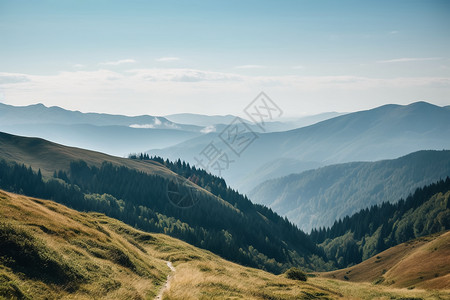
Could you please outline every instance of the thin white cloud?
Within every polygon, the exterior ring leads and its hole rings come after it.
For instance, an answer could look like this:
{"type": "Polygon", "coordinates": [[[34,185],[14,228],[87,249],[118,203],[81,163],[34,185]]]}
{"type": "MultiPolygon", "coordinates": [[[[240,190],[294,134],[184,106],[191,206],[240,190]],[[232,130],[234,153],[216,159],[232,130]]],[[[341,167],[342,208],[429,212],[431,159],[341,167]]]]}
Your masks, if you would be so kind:
{"type": "Polygon", "coordinates": [[[302,65],[295,65],[297,66],[293,66],[290,68],[295,69],[302,69],[305,67],[302,65]]]}
{"type": "Polygon", "coordinates": [[[237,69],[261,69],[266,68],[266,66],[260,65],[253,65],[249,64],[251,65],[244,65],[234,67],[237,69]]]}
{"type": "Polygon", "coordinates": [[[393,34],[391,35],[397,34],[400,32],[396,30],[392,30],[394,31],[390,31],[389,34],[393,34]]]}
{"type": "Polygon", "coordinates": [[[409,62],[424,61],[428,61],[439,60],[443,58],[437,57],[428,57],[426,58],[401,58],[386,60],[381,60],[376,62],[379,63],[394,63],[409,62]]]}
{"type": "Polygon", "coordinates": [[[75,64],[72,66],[76,69],[81,69],[85,67],[85,65],[81,64],[75,64]]]}
{"type": "Polygon", "coordinates": [[[132,63],[136,63],[136,60],[132,59],[121,59],[123,60],[111,61],[100,63],[100,65],[108,65],[115,66],[123,64],[132,63]]]}
{"type": "Polygon", "coordinates": [[[213,125],[209,125],[211,126],[203,127],[205,128],[201,129],[201,133],[207,134],[212,132],[216,132],[216,127],[213,125]]]}
{"type": "Polygon", "coordinates": [[[156,126],[160,126],[162,123],[159,118],[155,117],[155,121],[154,122],[156,126]]]}
{"type": "Polygon", "coordinates": [[[177,61],[181,59],[178,57],[162,57],[157,59],[156,60],[156,61],[161,62],[166,62],[177,61]]]}
{"type": "MultiPolygon", "coordinates": [[[[381,78],[357,76],[251,76],[192,69],[167,69],[139,69],[120,72],[108,70],[63,72],[51,75],[34,75],[15,73],[0,73],[0,90],[4,95],[4,102],[15,105],[26,105],[37,99],[49,106],[56,105],[71,109],[87,111],[97,111],[135,115],[144,113],[152,115],[161,115],[182,112],[189,112],[213,114],[225,114],[241,111],[243,103],[251,101],[260,90],[267,91],[283,110],[305,113],[319,112],[324,106],[331,110],[345,111],[353,109],[372,107],[378,104],[384,104],[383,100],[395,94],[395,99],[390,101],[408,103],[417,99],[447,99],[446,95],[450,92],[450,77],[411,77],[381,78]],[[365,95],[363,102],[360,95],[365,95]]],[[[170,125],[159,119],[149,124],[133,124],[134,127],[147,128],[170,125]]],[[[205,132],[213,129],[208,127],[205,132]]]]}
{"type": "Polygon", "coordinates": [[[12,84],[19,83],[30,82],[31,80],[29,76],[29,75],[24,74],[8,73],[0,73],[0,85],[7,84],[12,84]]]}
{"type": "Polygon", "coordinates": [[[169,82],[193,82],[224,81],[242,81],[243,79],[241,75],[239,75],[228,73],[216,72],[193,69],[135,69],[126,71],[126,73],[132,74],[136,78],[147,81],[152,82],[168,81],[169,82]]]}
{"type": "Polygon", "coordinates": [[[155,128],[155,125],[153,124],[132,124],[128,126],[132,128],[145,129],[151,129],[155,128]]]}

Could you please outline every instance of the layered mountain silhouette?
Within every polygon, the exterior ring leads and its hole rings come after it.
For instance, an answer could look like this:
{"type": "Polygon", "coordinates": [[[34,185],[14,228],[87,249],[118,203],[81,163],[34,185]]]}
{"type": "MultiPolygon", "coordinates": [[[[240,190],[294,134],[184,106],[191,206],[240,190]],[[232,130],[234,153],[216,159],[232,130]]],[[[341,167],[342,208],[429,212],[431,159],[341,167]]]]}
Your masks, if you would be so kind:
{"type": "Polygon", "coordinates": [[[325,226],[331,226],[335,220],[354,213],[367,207],[385,202],[395,202],[402,198],[405,198],[417,188],[450,176],[450,151],[430,151],[417,152],[392,160],[385,160],[374,162],[353,162],[328,166],[267,181],[259,185],[250,192],[249,197],[254,201],[269,206],[280,214],[285,215],[304,230],[325,226]]]}
{"type": "MultiPolygon", "coordinates": [[[[373,161],[396,158],[420,150],[441,150],[450,148],[450,110],[445,107],[441,107],[424,102],[419,102],[408,105],[385,105],[374,109],[347,114],[330,119],[305,127],[283,132],[257,133],[258,138],[239,156],[234,155],[227,145],[218,138],[218,133],[211,133],[194,138],[176,145],[162,149],[155,149],[148,151],[151,155],[155,154],[172,159],[179,158],[195,164],[195,159],[209,143],[214,142],[215,146],[227,153],[235,162],[230,164],[226,170],[221,170],[221,174],[231,186],[237,188],[242,192],[249,192],[258,184],[266,180],[293,173],[299,173],[309,169],[332,164],[356,161],[373,161]]],[[[216,171],[211,167],[210,172],[216,171]]]]}

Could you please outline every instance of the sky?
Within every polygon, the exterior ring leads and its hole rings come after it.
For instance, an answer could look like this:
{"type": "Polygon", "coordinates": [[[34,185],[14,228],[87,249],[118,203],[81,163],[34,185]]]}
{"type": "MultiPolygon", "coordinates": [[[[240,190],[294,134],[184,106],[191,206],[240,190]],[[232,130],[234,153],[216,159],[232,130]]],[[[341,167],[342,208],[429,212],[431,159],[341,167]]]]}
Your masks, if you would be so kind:
{"type": "Polygon", "coordinates": [[[0,0],[0,102],[15,105],[26,105],[38,103],[86,112],[102,112],[132,115],[166,115],[175,113],[228,114],[242,115],[243,109],[263,90],[283,111],[285,116],[299,116],[331,111],[347,112],[371,108],[390,103],[407,104],[418,101],[425,101],[439,105],[450,105],[450,1],[262,1],[241,0],[207,1],[135,1],[65,0],[43,1],[0,0]]]}

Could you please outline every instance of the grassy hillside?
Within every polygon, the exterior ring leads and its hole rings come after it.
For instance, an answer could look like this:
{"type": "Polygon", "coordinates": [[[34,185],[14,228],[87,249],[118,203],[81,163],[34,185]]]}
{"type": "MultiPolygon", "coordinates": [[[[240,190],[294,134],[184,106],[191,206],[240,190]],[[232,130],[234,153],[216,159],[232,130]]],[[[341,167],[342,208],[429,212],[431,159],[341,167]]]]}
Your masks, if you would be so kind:
{"type": "Polygon", "coordinates": [[[254,202],[266,205],[282,215],[286,216],[304,230],[325,226],[331,226],[335,220],[352,214],[367,207],[385,202],[395,202],[402,198],[405,198],[417,188],[450,176],[450,151],[418,151],[396,159],[373,162],[354,162],[328,166],[305,172],[267,181],[261,184],[248,194],[254,202]]]}
{"type": "Polygon", "coordinates": [[[250,299],[310,299],[305,295],[315,295],[317,299],[330,294],[319,288],[306,284],[299,285],[296,281],[291,280],[255,269],[243,267],[224,260],[209,252],[161,234],[151,234],[139,231],[118,221],[96,213],[80,213],[50,201],[26,197],[0,191],[0,298],[16,299],[90,299],[94,298],[111,299],[151,299],[158,294],[170,271],[165,262],[170,260],[176,268],[170,288],[163,299],[220,299],[231,297],[250,299]]]}
{"type": "Polygon", "coordinates": [[[97,211],[136,227],[148,231],[164,233],[211,251],[227,259],[249,266],[262,268],[278,274],[295,265],[299,265],[312,269],[329,270],[330,263],[326,264],[322,253],[307,235],[289,222],[265,207],[251,203],[246,197],[228,188],[223,180],[206,175],[204,171],[190,170],[183,179],[160,164],[152,161],[139,161],[108,156],[103,154],[59,145],[39,139],[17,137],[0,133],[1,148],[0,157],[20,163],[25,163],[33,169],[0,161],[0,187],[10,191],[32,196],[50,199],[81,211],[97,211]],[[192,206],[180,207],[168,196],[175,194],[178,200],[191,200],[192,206]],[[44,168],[46,176],[41,176],[37,168],[44,168]],[[54,174],[57,178],[47,175],[56,172],[62,176],[54,174]]]}
{"type": "Polygon", "coordinates": [[[112,156],[98,152],[72,147],[65,146],[38,138],[23,137],[0,132],[0,158],[8,161],[12,161],[29,166],[33,166],[34,169],[40,169],[44,176],[51,176],[55,170],[68,170],[71,162],[83,159],[91,165],[99,167],[104,161],[117,165],[135,169],[150,174],[157,174],[163,176],[175,176],[172,172],[157,163],[151,162],[132,161],[128,159],[112,156]]]}
{"type": "Polygon", "coordinates": [[[153,299],[166,284],[166,277],[170,274],[169,283],[162,296],[165,300],[178,299],[271,299],[279,300],[302,299],[395,299],[410,297],[424,299],[444,299],[450,295],[447,291],[402,290],[361,283],[343,282],[334,279],[310,278],[306,283],[288,279],[283,275],[275,275],[256,269],[241,266],[224,260],[208,251],[202,250],[165,235],[142,232],[120,222],[97,213],[81,213],[51,201],[36,199],[0,191],[0,299],[153,299]],[[176,271],[171,271],[166,265],[166,261],[172,262],[176,271]]]}
{"type": "Polygon", "coordinates": [[[356,282],[370,282],[377,284],[403,288],[440,289],[450,289],[450,231],[419,238],[393,247],[359,264],[352,267],[331,272],[319,274],[324,277],[356,282]]]}

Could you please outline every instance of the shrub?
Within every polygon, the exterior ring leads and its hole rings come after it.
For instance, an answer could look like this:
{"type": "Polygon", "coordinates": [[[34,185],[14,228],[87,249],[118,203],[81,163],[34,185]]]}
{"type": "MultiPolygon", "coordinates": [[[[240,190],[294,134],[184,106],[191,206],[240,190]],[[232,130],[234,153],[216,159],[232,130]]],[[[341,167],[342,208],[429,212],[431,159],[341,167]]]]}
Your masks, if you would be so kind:
{"type": "Polygon", "coordinates": [[[307,278],[306,274],[299,269],[294,267],[292,267],[285,272],[287,278],[295,280],[306,281],[307,279],[307,278]]]}

